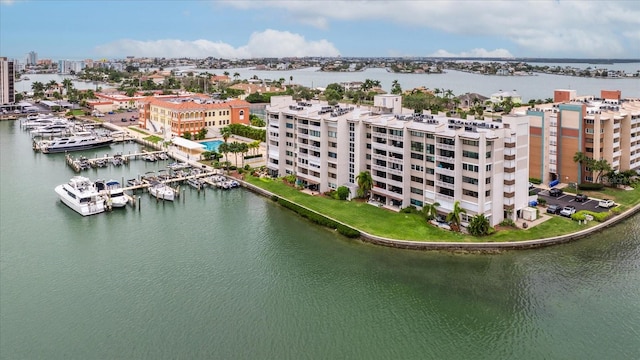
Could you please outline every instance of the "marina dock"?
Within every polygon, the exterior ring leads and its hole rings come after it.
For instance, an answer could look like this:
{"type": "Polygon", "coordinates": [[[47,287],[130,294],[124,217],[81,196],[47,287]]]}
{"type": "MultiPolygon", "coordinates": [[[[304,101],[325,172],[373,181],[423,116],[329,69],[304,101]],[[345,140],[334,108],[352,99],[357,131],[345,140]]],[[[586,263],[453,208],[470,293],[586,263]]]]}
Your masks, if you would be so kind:
{"type": "Polygon", "coordinates": [[[142,159],[143,156],[153,156],[164,155],[168,159],[169,157],[166,151],[145,151],[145,152],[129,154],[120,154],[110,155],[106,154],[102,157],[88,158],[82,156],[75,158],[69,153],[65,153],[65,160],[68,166],[70,166],[74,171],[79,172],[90,168],[103,167],[110,164],[117,165],[128,164],[131,159],[142,159]]]}

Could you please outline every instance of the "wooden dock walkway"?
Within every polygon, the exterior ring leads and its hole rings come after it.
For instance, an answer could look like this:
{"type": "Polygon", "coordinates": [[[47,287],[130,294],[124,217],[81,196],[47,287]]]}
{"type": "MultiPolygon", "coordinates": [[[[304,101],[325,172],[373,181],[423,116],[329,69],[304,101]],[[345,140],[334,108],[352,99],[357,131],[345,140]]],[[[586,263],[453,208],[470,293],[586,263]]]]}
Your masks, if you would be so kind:
{"type": "Polygon", "coordinates": [[[82,165],[82,161],[86,161],[91,168],[98,167],[100,163],[108,164],[113,163],[115,158],[121,158],[124,164],[128,164],[131,159],[136,159],[143,156],[148,155],[167,154],[167,151],[161,150],[163,151],[147,151],[139,153],[127,154],[120,154],[110,155],[106,154],[105,156],[92,158],[91,159],[83,157],[76,158],[72,157],[70,153],[66,153],[65,157],[67,165],[71,167],[74,171],[79,172],[85,168],[82,165]]]}

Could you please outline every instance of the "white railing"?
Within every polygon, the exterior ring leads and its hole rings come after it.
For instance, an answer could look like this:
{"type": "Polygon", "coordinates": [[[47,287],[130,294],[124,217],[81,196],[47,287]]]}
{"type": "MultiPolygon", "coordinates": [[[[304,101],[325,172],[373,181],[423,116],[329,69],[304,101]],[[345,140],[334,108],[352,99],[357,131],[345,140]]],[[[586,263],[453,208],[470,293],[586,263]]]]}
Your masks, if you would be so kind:
{"type": "Polygon", "coordinates": [[[437,147],[435,148],[450,150],[455,150],[455,146],[453,145],[445,144],[436,142],[435,146],[437,147]]]}

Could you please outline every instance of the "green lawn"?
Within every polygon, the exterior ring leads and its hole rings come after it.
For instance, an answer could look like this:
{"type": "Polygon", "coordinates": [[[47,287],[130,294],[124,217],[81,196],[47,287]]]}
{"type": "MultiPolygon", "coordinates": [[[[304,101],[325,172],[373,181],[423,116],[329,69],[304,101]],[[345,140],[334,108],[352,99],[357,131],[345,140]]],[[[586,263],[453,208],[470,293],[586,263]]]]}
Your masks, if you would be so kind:
{"type": "Polygon", "coordinates": [[[153,135],[152,135],[144,138],[144,140],[154,143],[157,143],[163,141],[163,138],[153,135]]]}
{"type": "Polygon", "coordinates": [[[597,224],[593,222],[588,225],[580,225],[576,222],[569,219],[557,216],[543,223],[529,229],[516,229],[500,230],[489,236],[483,237],[474,237],[436,228],[425,221],[423,217],[417,214],[404,214],[376,207],[360,201],[341,201],[327,198],[323,196],[312,196],[301,192],[277,179],[273,180],[257,178],[246,174],[245,181],[276,194],[284,198],[321,213],[355,228],[374,235],[403,240],[428,241],[477,242],[506,242],[539,239],[575,232],[597,224]]]}

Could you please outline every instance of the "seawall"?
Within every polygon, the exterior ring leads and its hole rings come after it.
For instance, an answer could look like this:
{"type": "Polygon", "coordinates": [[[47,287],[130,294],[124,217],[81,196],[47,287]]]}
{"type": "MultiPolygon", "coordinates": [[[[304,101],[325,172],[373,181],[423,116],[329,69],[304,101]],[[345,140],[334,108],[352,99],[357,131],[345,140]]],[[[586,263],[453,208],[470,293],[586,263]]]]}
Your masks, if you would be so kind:
{"type": "MultiPolygon", "coordinates": [[[[295,204],[315,213],[328,218],[339,223],[357,230],[360,232],[360,240],[377,245],[403,249],[431,251],[471,252],[486,253],[493,253],[510,250],[520,250],[540,248],[567,243],[580,239],[610,227],[636,214],[640,209],[640,205],[637,205],[628,210],[592,227],[573,233],[540,239],[509,242],[440,242],[418,241],[391,239],[367,233],[352,226],[341,222],[326,215],[296,203],[295,204]]],[[[253,192],[266,197],[279,196],[275,194],[242,180],[238,179],[242,186],[253,192]]]]}

